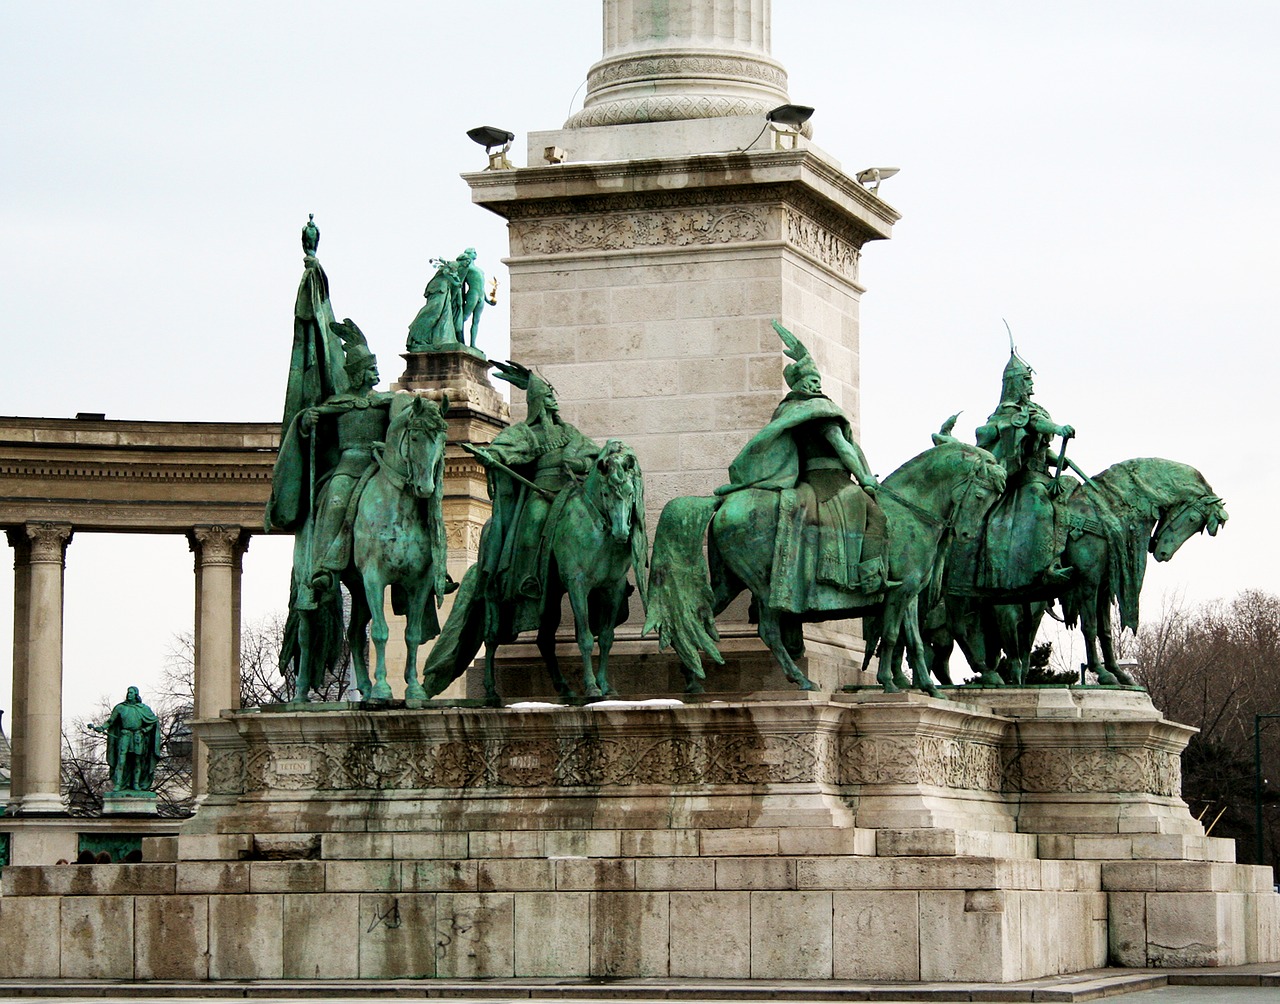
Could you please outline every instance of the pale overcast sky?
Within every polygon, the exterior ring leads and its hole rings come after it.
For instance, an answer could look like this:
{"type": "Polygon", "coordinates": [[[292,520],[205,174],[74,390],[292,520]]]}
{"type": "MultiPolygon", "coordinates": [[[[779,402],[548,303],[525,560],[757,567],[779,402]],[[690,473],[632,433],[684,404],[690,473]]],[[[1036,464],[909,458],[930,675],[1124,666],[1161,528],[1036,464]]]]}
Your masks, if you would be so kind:
{"type": "MultiPolygon", "coordinates": [[[[814,140],[852,172],[869,165],[902,167],[880,193],[904,215],[891,240],[865,249],[862,319],[862,445],[881,476],[926,446],[930,431],[957,409],[966,436],[997,404],[1007,318],[1037,375],[1037,397],[1057,420],[1077,427],[1073,457],[1091,473],[1127,457],[1160,455],[1197,465],[1227,502],[1232,521],[1218,539],[1195,538],[1169,565],[1149,569],[1143,607],[1153,616],[1167,593],[1198,602],[1274,585],[1280,551],[1267,504],[1277,497],[1271,410],[1278,352],[1273,288],[1276,257],[1280,4],[1243,0],[1075,0],[1071,3],[775,0],[772,51],[789,70],[791,99],[816,106],[814,140]]],[[[574,95],[600,51],[600,0],[423,2],[2,3],[0,12],[0,295],[8,359],[0,375],[0,413],[63,417],[94,410],[121,419],[274,421],[281,409],[300,259],[298,229],[314,211],[337,314],[358,320],[392,379],[429,270],[428,259],[473,245],[504,286],[505,223],[473,205],[459,174],[485,164],[465,129],[487,123],[525,132],[558,127],[582,99],[574,95]]],[[[67,554],[66,713],[155,678],[171,636],[191,625],[192,570],[184,539],[77,536],[67,554]]],[[[288,541],[257,537],[246,559],[246,617],[282,608],[287,594],[288,541]]],[[[506,303],[486,313],[482,340],[490,355],[506,354],[506,303]]],[[[9,708],[9,615],[0,616],[0,710],[9,708]]],[[[0,575],[0,611],[11,610],[11,578],[0,575]]]]}

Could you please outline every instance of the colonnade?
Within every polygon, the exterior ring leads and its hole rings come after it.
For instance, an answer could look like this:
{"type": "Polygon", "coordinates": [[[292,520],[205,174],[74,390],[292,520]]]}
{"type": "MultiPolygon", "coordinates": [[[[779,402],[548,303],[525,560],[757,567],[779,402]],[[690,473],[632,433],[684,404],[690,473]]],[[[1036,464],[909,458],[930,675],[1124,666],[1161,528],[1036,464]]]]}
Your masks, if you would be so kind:
{"type": "MultiPolygon", "coordinates": [[[[64,584],[66,557],[75,529],[70,522],[28,522],[5,531],[14,552],[14,590],[11,792],[6,813],[22,817],[65,814],[61,791],[61,734],[63,669],[64,584]]],[[[194,558],[195,590],[195,665],[194,670],[195,718],[214,717],[223,709],[239,707],[240,592],[243,555],[250,536],[240,525],[195,525],[186,532],[194,558]]],[[[194,755],[193,792],[199,798],[207,789],[207,756],[197,741],[194,755]]]]}

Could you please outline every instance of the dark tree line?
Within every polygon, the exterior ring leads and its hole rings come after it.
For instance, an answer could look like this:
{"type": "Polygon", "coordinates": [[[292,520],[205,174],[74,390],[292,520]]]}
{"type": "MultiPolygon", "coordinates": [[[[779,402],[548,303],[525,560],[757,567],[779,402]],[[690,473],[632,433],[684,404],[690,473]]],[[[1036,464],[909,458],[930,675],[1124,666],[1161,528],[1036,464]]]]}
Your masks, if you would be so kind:
{"type": "Polygon", "coordinates": [[[1136,678],[1147,688],[1156,707],[1168,718],[1200,729],[1183,754],[1183,797],[1213,835],[1235,838],[1239,862],[1280,865],[1280,718],[1263,719],[1260,732],[1263,787],[1263,862],[1257,861],[1255,817],[1255,715],[1280,713],[1280,597],[1252,589],[1227,602],[1220,601],[1192,608],[1176,603],[1167,607],[1159,620],[1143,626],[1129,647],[1137,662],[1136,678]]]}

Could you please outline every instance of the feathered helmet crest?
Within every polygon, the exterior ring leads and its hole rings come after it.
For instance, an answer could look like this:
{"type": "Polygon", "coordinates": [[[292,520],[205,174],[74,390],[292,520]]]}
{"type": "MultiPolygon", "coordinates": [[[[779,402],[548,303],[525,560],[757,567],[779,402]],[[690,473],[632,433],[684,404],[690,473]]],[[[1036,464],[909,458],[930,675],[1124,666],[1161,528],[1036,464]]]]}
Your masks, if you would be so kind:
{"type": "Polygon", "coordinates": [[[555,389],[549,382],[523,365],[511,361],[501,362],[494,360],[490,363],[497,371],[494,375],[525,391],[526,395],[527,415],[526,421],[531,424],[536,422],[544,416],[546,410],[545,406],[548,401],[555,402],[555,389]]]}
{"type": "Polygon", "coordinates": [[[821,374],[806,347],[790,331],[775,320],[771,323],[785,345],[784,354],[795,361],[785,366],[783,374],[789,388],[794,389],[805,380],[811,377],[821,382],[821,374]]]}
{"type": "Polygon", "coordinates": [[[340,322],[334,322],[331,326],[342,340],[345,358],[344,371],[354,385],[360,376],[371,364],[376,365],[376,356],[369,350],[366,338],[358,327],[349,317],[340,322]]]}

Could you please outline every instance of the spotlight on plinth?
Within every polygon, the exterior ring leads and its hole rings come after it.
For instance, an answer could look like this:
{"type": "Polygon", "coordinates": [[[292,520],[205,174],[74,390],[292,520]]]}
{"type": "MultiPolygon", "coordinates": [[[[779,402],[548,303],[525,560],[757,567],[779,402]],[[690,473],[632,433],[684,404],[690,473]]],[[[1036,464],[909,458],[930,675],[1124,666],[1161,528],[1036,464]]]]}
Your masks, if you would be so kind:
{"type": "Polygon", "coordinates": [[[855,177],[857,182],[865,187],[870,186],[869,190],[874,194],[878,192],[881,181],[889,178],[899,173],[900,167],[871,167],[858,172],[855,177]]]}
{"type": "Polygon", "coordinates": [[[786,104],[775,107],[766,113],[766,127],[773,126],[773,147],[776,150],[795,149],[801,128],[814,113],[814,107],[792,104],[786,104]]]}
{"type": "Polygon", "coordinates": [[[489,158],[488,170],[508,170],[514,168],[506,156],[516,135],[510,131],[490,126],[482,126],[468,130],[467,135],[471,140],[484,147],[489,158]],[[500,148],[494,153],[494,147],[500,148]]]}

